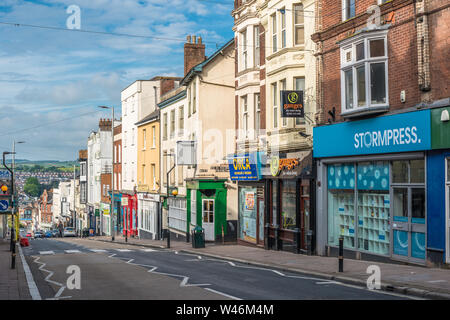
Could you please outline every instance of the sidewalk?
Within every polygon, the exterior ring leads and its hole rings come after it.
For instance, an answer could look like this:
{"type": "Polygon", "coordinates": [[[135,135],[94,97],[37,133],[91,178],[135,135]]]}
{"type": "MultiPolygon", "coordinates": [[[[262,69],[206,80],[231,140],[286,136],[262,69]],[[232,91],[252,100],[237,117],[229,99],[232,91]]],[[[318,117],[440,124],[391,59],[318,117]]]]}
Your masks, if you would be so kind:
{"type": "MultiPolygon", "coordinates": [[[[206,248],[193,249],[191,243],[176,241],[171,241],[171,250],[188,252],[216,258],[220,258],[242,263],[279,269],[287,271],[304,273],[342,282],[366,287],[366,281],[369,276],[366,272],[368,266],[373,265],[379,266],[381,271],[381,285],[383,290],[412,295],[429,299],[450,299],[450,270],[409,265],[403,265],[347,259],[344,260],[344,273],[338,273],[338,259],[334,257],[310,256],[280,251],[266,250],[256,247],[237,245],[206,244],[206,248]]],[[[162,248],[166,248],[166,241],[129,238],[126,244],[162,248]]],[[[94,241],[111,241],[111,237],[101,236],[88,238],[94,241]]],[[[125,244],[125,239],[121,236],[115,238],[115,243],[125,244]]]]}
{"type": "Polygon", "coordinates": [[[10,242],[0,238],[0,300],[30,300],[31,296],[27,285],[26,278],[20,256],[18,246],[16,249],[16,264],[15,269],[11,269],[11,261],[10,242]]]}

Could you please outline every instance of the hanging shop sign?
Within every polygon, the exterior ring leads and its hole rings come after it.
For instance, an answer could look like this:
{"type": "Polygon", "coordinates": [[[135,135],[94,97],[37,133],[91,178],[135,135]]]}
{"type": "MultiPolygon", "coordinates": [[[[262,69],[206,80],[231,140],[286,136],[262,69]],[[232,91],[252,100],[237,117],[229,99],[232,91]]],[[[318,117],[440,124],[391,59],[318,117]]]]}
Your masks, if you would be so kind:
{"type": "Polygon", "coordinates": [[[124,206],[128,206],[128,197],[125,196],[121,198],[121,205],[124,206]]]}
{"type": "Polygon", "coordinates": [[[377,117],[358,121],[352,121],[317,127],[313,128],[314,144],[313,152],[315,158],[342,156],[387,153],[407,152],[429,150],[431,147],[430,110],[417,111],[393,115],[377,117]]]}
{"type": "Polygon", "coordinates": [[[277,156],[273,156],[271,159],[270,164],[270,168],[271,174],[275,177],[279,175],[281,171],[285,170],[284,169],[288,171],[292,171],[293,169],[299,165],[299,160],[294,158],[289,158],[281,159],[277,156]]]}
{"type": "Polygon", "coordinates": [[[261,170],[261,163],[258,153],[252,153],[248,154],[242,155],[237,155],[229,159],[229,165],[230,179],[233,181],[256,181],[260,180],[261,170]]]}
{"type": "Polygon", "coordinates": [[[303,91],[289,91],[283,90],[285,91],[281,91],[281,98],[282,112],[281,117],[304,117],[304,108],[303,95],[303,91]]]}

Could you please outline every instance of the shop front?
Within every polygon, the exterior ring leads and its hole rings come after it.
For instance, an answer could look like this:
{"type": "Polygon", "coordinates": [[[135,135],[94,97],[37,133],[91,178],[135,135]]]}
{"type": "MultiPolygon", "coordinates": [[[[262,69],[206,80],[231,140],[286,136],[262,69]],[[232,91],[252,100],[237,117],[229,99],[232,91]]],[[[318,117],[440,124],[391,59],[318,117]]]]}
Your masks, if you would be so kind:
{"type": "Polygon", "coordinates": [[[264,201],[265,183],[261,176],[261,165],[265,158],[265,154],[258,152],[241,155],[235,155],[228,160],[229,164],[230,180],[237,181],[238,185],[238,242],[248,243],[263,246],[264,244],[264,221],[265,205],[264,201]]]}
{"type": "Polygon", "coordinates": [[[159,214],[160,206],[160,198],[159,194],[154,194],[143,192],[137,194],[138,199],[139,217],[139,231],[138,229],[139,238],[144,239],[151,239],[155,240],[159,238],[158,225],[159,214]]]}
{"type": "Polygon", "coordinates": [[[314,128],[314,156],[317,160],[317,250],[319,255],[338,255],[339,238],[343,238],[344,255],[357,259],[376,260],[396,260],[424,264],[427,257],[427,175],[427,153],[431,148],[430,123],[430,109],[348,122],[314,128]]]}
{"type": "Polygon", "coordinates": [[[101,222],[102,228],[102,234],[105,235],[111,235],[110,215],[110,204],[106,203],[100,203],[100,210],[101,218],[102,224],[101,222]]]}
{"type": "Polygon", "coordinates": [[[296,253],[310,253],[314,251],[313,243],[314,231],[314,194],[315,190],[314,185],[314,164],[311,151],[302,151],[275,155],[270,157],[270,174],[264,175],[266,182],[265,205],[266,209],[266,222],[265,226],[266,248],[269,249],[290,251],[296,253]]]}
{"type": "Polygon", "coordinates": [[[222,179],[204,179],[200,180],[192,179],[186,182],[187,193],[186,202],[186,217],[187,219],[186,230],[187,235],[197,226],[204,228],[205,237],[205,241],[218,242],[227,240],[230,232],[227,219],[227,190],[225,184],[226,180],[222,179]]]}
{"type": "Polygon", "coordinates": [[[122,199],[121,203],[122,209],[122,220],[124,224],[123,231],[123,235],[128,237],[133,236],[133,237],[138,235],[138,205],[137,194],[130,194],[122,193],[122,199]]]}

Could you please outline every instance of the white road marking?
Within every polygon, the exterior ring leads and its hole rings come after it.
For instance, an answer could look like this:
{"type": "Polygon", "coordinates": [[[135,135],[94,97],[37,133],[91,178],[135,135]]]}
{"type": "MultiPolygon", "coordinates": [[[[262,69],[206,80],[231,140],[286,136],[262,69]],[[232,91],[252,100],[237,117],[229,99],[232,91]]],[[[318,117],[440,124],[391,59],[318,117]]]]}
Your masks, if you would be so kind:
{"type": "Polygon", "coordinates": [[[23,254],[22,250],[20,246],[18,246],[19,250],[19,254],[21,258],[21,260],[26,277],[27,282],[32,300],[42,300],[38,289],[33,277],[30,269],[23,254]]]}
{"type": "Polygon", "coordinates": [[[132,250],[126,249],[114,249],[120,252],[132,252],[132,250]]]}
{"type": "Polygon", "coordinates": [[[316,282],[315,284],[321,285],[324,284],[341,284],[340,282],[334,281],[324,281],[320,282],[316,282]]]}
{"type": "Polygon", "coordinates": [[[40,259],[39,255],[34,261],[36,263],[41,264],[41,265],[38,269],[45,272],[49,273],[45,279],[44,280],[48,282],[56,285],[60,287],[61,287],[52,299],[53,300],[58,300],[60,295],[61,295],[65,288],[65,286],[58,282],[49,279],[53,276],[54,272],[44,269],[45,263],[38,261],[40,259]]]}
{"type": "Polygon", "coordinates": [[[42,255],[53,255],[55,254],[54,251],[40,251],[39,254],[42,255]]]}
{"type": "Polygon", "coordinates": [[[230,298],[234,300],[243,300],[239,298],[231,295],[226,294],[210,288],[204,288],[204,289],[217,294],[222,295],[226,297],[230,298]]]}
{"type": "Polygon", "coordinates": [[[108,252],[106,250],[102,249],[90,249],[90,251],[95,252],[108,252]]]}
{"type": "Polygon", "coordinates": [[[79,250],[65,250],[66,253],[81,253],[81,251],[79,250]]]}
{"type": "Polygon", "coordinates": [[[150,249],[146,248],[148,249],[141,249],[141,251],[146,252],[151,252],[158,251],[154,249],[150,249]]]}
{"type": "Polygon", "coordinates": [[[429,281],[426,282],[430,283],[436,283],[447,282],[447,280],[433,280],[429,281]]]}

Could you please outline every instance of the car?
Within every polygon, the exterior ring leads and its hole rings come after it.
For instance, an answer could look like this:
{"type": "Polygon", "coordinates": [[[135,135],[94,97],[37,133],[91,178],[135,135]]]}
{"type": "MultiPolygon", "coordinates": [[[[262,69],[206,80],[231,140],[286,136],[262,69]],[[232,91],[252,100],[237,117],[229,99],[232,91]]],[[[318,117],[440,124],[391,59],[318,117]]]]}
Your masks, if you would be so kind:
{"type": "Polygon", "coordinates": [[[72,227],[65,227],[63,233],[63,237],[67,237],[71,236],[74,237],[76,236],[75,229],[72,227]]]}
{"type": "Polygon", "coordinates": [[[36,239],[37,238],[43,238],[43,234],[39,231],[36,231],[34,234],[34,238],[36,239]]]}
{"type": "Polygon", "coordinates": [[[44,235],[45,235],[46,238],[50,238],[53,237],[53,233],[50,231],[46,231],[44,235]]]}
{"type": "Polygon", "coordinates": [[[31,238],[32,237],[32,233],[30,232],[29,231],[26,235],[27,238],[31,238]]]}
{"type": "Polygon", "coordinates": [[[60,234],[58,229],[54,229],[51,231],[53,235],[53,237],[59,237],[59,233],[60,234]]]}

